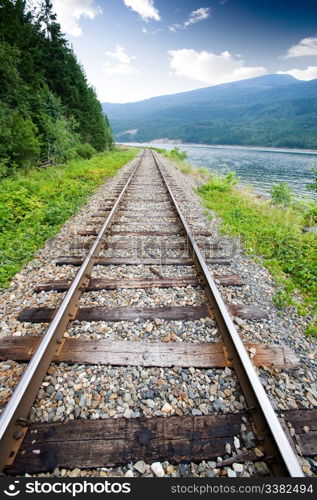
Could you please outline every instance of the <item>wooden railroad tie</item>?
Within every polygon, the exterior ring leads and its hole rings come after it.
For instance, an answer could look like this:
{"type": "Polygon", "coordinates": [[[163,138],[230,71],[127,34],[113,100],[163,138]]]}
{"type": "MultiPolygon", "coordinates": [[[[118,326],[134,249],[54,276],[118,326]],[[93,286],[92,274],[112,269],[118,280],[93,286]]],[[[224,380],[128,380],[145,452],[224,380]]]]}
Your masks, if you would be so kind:
{"type": "MultiPolygon", "coordinates": [[[[165,221],[167,219],[172,222],[174,221],[178,221],[177,217],[174,212],[167,209],[163,211],[161,215],[157,215],[160,213],[160,210],[156,210],[154,215],[151,214],[147,211],[139,211],[128,209],[122,209],[120,208],[116,215],[116,219],[122,217],[133,219],[138,218],[144,222],[148,220],[156,219],[160,219],[164,218],[165,221]]],[[[99,217],[106,216],[110,211],[112,207],[104,207],[96,209],[98,210],[89,216],[93,217],[99,217]]]]}
{"type": "Polygon", "coordinates": [[[140,460],[151,462],[167,460],[175,463],[213,459],[224,454],[226,442],[233,446],[234,436],[239,435],[242,422],[242,414],[218,415],[202,416],[135,418],[128,419],[124,418],[97,420],[74,420],[58,423],[31,424],[15,460],[12,466],[5,470],[9,474],[34,473],[52,471],[57,467],[62,468],[85,468],[110,467],[140,460]]]}
{"type": "MultiPolygon", "coordinates": [[[[233,365],[228,359],[226,348],[222,342],[197,344],[186,342],[141,342],[98,340],[71,338],[65,338],[60,352],[53,358],[53,362],[64,363],[97,364],[119,366],[145,366],[166,367],[179,366],[185,368],[189,367],[200,368],[221,368],[233,365]]],[[[256,366],[261,366],[293,369],[299,366],[299,361],[288,346],[268,346],[264,344],[247,343],[246,347],[256,366]]],[[[17,361],[29,361],[42,338],[41,336],[28,336],[19,338],[13,337],[6,337],[0,343],[0,360],[11,359],[17,361]]]]}
{"type": "MultiPolygon", "coordinates": [[[[175,320],[192,321],[211,316],[212,312],[207,305],[201,305],[199,306],[165,306],[154,308],[137,308],[121,306],[122,307],[107,307],[99,306],[93,307],[79,308],[76,315],[75,320],[82,321],[112,321],[116,322],[125,321],[153,320],[157,319],[168,320],[175,320]]],[[[26,308],[19,314],[17,319],[21,322],[42,323],[49,323],[54,317],[58,309],[45,307],[38,308],[26,308]]],[[[228,305],[229,312],[234,316],[255,321],[267,317],[267,312],[260,308],[255,306],[235,305],[228,305]]]]}
{"type": "MultiPolygon", "coordinates": [[[[135,230],[127,230],[110,230],[108,234],[111,236],[115,235],[128,236],[179,236],[183,236],[181,230],[171,231],[162,230],[158,231],[154,230],[155,231],[149,230],[150,231],[143,230],[139,231],[135,230]]],[[[86,230],[84,231],[79,231],[77,234],[80,236],[97,236],[99,231],[93,230],[86,230]]]]}
{"type": "Polygon", "coordinates": [[[142,203],[151,204],[153,203],[154,205],[161,204],[169,204],[170,206],[170,200],[166,198],[162,199],[145,198],[139,197],[126,197],[125,200],[126,203],[132,202],[135,203],[142,203]]]}
{"type": "MultiPolygon", "coordinates": [[[[160,249],[164,250],[175,249],[179,249],[184,251],[188,249],[188,245],[186,241],[178,242],[174,242],[167,239],[161,241],[149,242],[145,240],[139,239],[123,241],[104,241],[103,245],[103,249],[132,249],[140,248],[149,249],[160,249]]],[[[75,242],[70,244],[69,247],[71,250],[76,249],[90,249],[94,241],[88,241],[86,242],[75,242]]],[[[220,244],[216,243],[211,243],[207,242],[204,244],[207,250],[217,250],[220,248],[220,244]]]]}
{"type": "Polygon", "coordinates": [[[175,214],[170,214],[167,212],[161,214],[163,215],[157,215],[157,210],[154,215],[147,213],[143,215],[133,214],[125,214],[120,212],[114,222],[114,225],[119,224],[132,225],[136,222],[144,224],[153,224],[153,222],[157,224],[175,224],[179,222],[175,214]],[[127,219],[129,220],[122,221],[121,218],[127,219]]]}
{"type": "Polygon", "coordinates": [[[296,444],[300,449],[303,456],[317,456],[317,409],[309,410],[303,409],[305,410],[282,411],[280,415],[284,417],[281,423],[285,432],[290,435],[289,425],[295,430],[295,437],[294,439],[296,444]]]}
{"type": "MultiPolygon", "coordinates": [[[[33,474],[43,472],[51,472],[57,467],[66,469],[83,468],[112,467],[141,460],[147,463],[168,460],[174,464],[194,461],[211,460],[223,455],[227,443],[234,447],[234,436],[239,436],[244,414],[240,413],[222,415],[153,417],[85,420],[81,419],[59,422],[31,424],[15,460],[13,464],[4,470],[9,474],[33,474]]],[[[280,415],[280,423],[286,428],[286,422],[290,422],[296,431],[295,439],[301,442],[301,453],[305,456],[315,456],[317,452],[317,410],[287,410],[280,415]],[[309,422],[309,432],[305,433],[303,428],[309,422]]],[[[233,456],[235,462],[242,462],[251,458],[247,454],[233,456]]],[[[294,449],[294,441],[288,432],[288,437],[294,449]]],[[[252,429],[247,423],[247,431],[252,429]]]]}
{"type": "MultiPolygon", "coordinates": [[[[107,289],[136,289],[159,288],[184,287],[190,286],[195,287],[199,286],[199,282],[195,276],[190,276],[188,277],[176,277],[170,278],[166,277],[153,279],[154,278],[132,279],[90,279],[85,291],[93,291],[107,289]]],[[[37,292],[54,290],[62,292],[67,291],[71,284],[71,280],[52,280],[36,287],[34,291],[37,292]]],[[[244,284],[244,282],[239,275],[213,275],[214,279],[218,281],[223,286],[240,286],[244,284]]]]}
{"type": "MultiPolygon", "coordinates": [[[[120,257],[100,257],[96,260],[94,265],[99,265],[103,266],[112,265],[126,265],[131,266],[146,265],[165,266],[169,265],[174,266],[194,266],[194,263],[192,259],[163,258],[142,258],[120,257]]],[[[79,256],[60,256],[56,263],[59,266],[68,265],[80,267],[83,262],[83,257],[79,256]]],[[[208,258],[206,260],[207,264],[231,265],[231,261],[224,258],[208,258]]]]}
{"type": "MultiPolygon", "coordinates": [[[[140,235],[151,236],[183,236],[182,229],[170,231],[172,230],[132,230],[127,229],[119,230],[115,230],[111,229],[108,234],[112,236],[113,235],[129,235],[136,236],[140,235]]],[[[98,231],[94,229],[89,230],[83,230],[76,233],[80,236],[98,236],[98,231]]],[[[211,233],[204,231],[196,231],[194,235],[203,236],[211,236],[211,233]]]]}
{"type": "MultiPolygon", "coordinates": [[[[164,219],[166,215],[172,216],[172,217],[177,219],[177,216],[174,209],[171,207],[163,210],[158,207],[156,207],[155,214],[149,214],[148,210],[144,209],[128,208],[125,206],[120,207],[118,213],[119,218],[121,214],[125,213],[124,217],[129,217],[142,216],[147,218],[151,217],[156,218],[160,218],[164,217],[164,219]]],[[[101,209],[105,207],[100,207],[100,209],[101,209]]]]}

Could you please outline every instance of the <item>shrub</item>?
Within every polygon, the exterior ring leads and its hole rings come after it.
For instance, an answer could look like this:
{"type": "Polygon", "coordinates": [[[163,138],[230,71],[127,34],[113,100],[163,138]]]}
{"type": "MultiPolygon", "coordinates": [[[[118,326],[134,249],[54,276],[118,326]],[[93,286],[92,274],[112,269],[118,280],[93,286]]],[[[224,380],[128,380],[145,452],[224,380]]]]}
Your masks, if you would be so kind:
{"type": "Polygon", "coordinates": [[[49,123],[50,131],[49,135],[51,141],[48,153],[48,158],[53,160],[54,163],[62,163],[66,161],[74,159],[78,157],[77,148],[80,144],[80,136],[74,131],[77,125],[76,120],[69,118],[67,120],[64,118],[60,118],[55,121],[49,119],[50,125],[49,123]]]}
{"type": "Polygon", "coordinates": [[[274,184],[271,189],[270,192],[272,198],[272,202],[274,205],[278,205],[286,207],[290,206],[293,200],[293,195],[289,186],[287,183],[281,183],[277,184],[274,184]]]}
{"type": "Polygon", "coordinates": [[[7,158],[0,160],[0,180],[3,177],[7,176],[9,173],[9,159],[7,158]]]}
{"type": "Polygon", "coordinates": [[[311,171],[314,175],[314,178],[312,183],[308,185],[308,187],[307,188],[312,191],[316,191],[317,193],[317,169],[313,168],[312,167],[311,171]]]}
{"type": "Polygon", "coordinates": [[[38,137],[38,132],[36,127],[30,118],[26,118],[17,110],[13,111],[2,104],[0,106],[0,178],[15,172],[15,168],[22,168],[29,167],[32,163],[36,163],[39,159],[41,143],[38,137]]]}
{"type": "Polygon", "coordinates": [[[221,175],[217,173],[212,175],[210,181],[199,188],[198,191],[203,194],[214,190],[224,192],[228,191],[235,185],[239,182],[239,178],[235,172],[229,172],[225,175],[221,175]]]}
{"type": "Polygon", "coordinates": [[[94,147],[87,143],[83,144],[79,144],[81,145],[77,146],[77,152],[80,157],[84,159],[90,159],[95,153],[96,155],[96,151],[94,147]]]}
{"type": "Polygon", "coordinates": [[[317,223],[317,200],[313,200],[315,201],[310,201],[306,203],[303,207],[304,214],[304,218],[305,222],[309,225],[313,225],[317,223]]]}
{"type": "Polygon", "coordinates": [[[188,155],[185,151],[181,151],[177,146],[170,151],[170,157],[177,160],[184,160],[186,159],[188,155]]]}
{"type": "Polygon", "coordinates": [[[309,324],[306,329],[306,335],[309,337],[317,337],[317,322],[314,322],[309,324]]]}
{"type": "Polygon", "coordinates": [[[41,144],[37,136],[37,128],[30,119],[25,119],[16,111],[14,111],[11,116],[9,123],[11,130],[11,153],[13,161],[18,167],[29,167],[32,163],[37,161],[39,157],[41,144]]]}

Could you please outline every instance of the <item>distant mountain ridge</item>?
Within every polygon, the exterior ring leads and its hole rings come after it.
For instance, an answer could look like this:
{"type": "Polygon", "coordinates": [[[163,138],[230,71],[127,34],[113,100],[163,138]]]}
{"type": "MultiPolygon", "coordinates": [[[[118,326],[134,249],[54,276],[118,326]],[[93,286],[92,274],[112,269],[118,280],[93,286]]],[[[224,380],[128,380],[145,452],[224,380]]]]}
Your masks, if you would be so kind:
{"type": "Polygon", "coordinates": [[[289,75],[274,74],[181,93],[156,97],[142,101],[123,104],[104,103],[103,108],[109,118],[118,141],[150,141],[161,138],[190,143],[246,145],[280,147],[317,148],[317,79],[305,82],[296,79],[289,75]]]}

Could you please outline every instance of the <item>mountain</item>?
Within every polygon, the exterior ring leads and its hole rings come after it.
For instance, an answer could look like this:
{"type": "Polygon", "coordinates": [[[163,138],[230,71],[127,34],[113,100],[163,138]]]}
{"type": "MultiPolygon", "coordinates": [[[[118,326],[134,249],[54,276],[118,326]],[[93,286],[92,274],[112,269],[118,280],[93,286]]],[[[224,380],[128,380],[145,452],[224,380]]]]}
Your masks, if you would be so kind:
{"type": "Polygon", "coordinates": [[[289,75],[274,74],[171,95],[160,96],[137,102],[122,104],[104,103],[103,108],[109,118],[117,140],[139,142],[164,138],[189,143],[244,145],[255,145],[279,147],[317,148],[317,79],[306,82],[297,80],[289,75]]]}

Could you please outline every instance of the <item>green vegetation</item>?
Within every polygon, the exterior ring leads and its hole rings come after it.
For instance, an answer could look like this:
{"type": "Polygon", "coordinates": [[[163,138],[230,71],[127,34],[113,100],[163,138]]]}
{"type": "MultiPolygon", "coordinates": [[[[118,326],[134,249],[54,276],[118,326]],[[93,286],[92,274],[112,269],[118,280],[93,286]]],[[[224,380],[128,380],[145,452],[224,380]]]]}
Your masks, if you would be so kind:
{"type": "Polygon", "coordinates": [[[137,149],[127,149],[96,154],[89,160],[73,160],[66,164],[58,167],[53,166],[29,169],[27,173],[21,171],[12,176],[0,181],[0,225],[1,229],[0,242],[1,267],[0,274],[0,286],[8,286],[11,278],[19,271],[23,264],[32,259],[37,249],[41,247],[46,240],[58,232],[61,225],[81,207],[96,188],[104,182],[106,178],[114,175],[120,167],[133,158],[137,154],[137,149]]]}
{"type": "Polygon", "coordinates": [[[290,188],[288,184],[284,182],[276,184],[275,185],[274,183],[270,191],[272,202],[273,204],[278,205],[285,207],[286,207],[290,206],[293,199],[292,193],[290,188]]]}
{"type": "Polygon", "coordinates": [[[147,142],[161,138],[167,138],[186,143],[237,145],[247,145],[298,148],[317,148],[317,79],[306,82],[296,80],[289,75],[268,75],[261,77],[220,85],[172,95],[162,96],[139,102],[123,104],[108,104],[104,103],[103,107],[110,118],[113,130],[120,141],[147,142]],[[125,131],[138,130],[134,135],[125,131]]]}
{"type": "MultiPolygon", "coordinates": [[[[316,222],[317,208],[317,201],[296,204],[291,202],[289,197],[290,193],[288,186],[278,186],[273,189],[273,200],[265,200],[252,196],[247,192],[233,187],[236,182],[234,174],[230,173],[225,177],[217,176],[213,177],[205,184],[197,189],[207,208],[215,211],[222,219],[222,228],[223,232],[241,236],[244,247],[247,253],[261,257],[261,261],[269,270],[276,279],[279,289],[275,297],[275,302],[278,307],[284,307],[294,303],[297,307],[299,312],[304,313],[310,310],[313,314],[317,314],[317,235],[302,231],[306,225],[316,222]]],[[[311,324],[307,330],[309,336],[317,332],[317,324],[311,324]]]]}
{"type": "Polygon", "coordinates": [[[201,182],[206,182],[210,177],[210,173],[208,169],[204,167],[198,168],[194,167],[189,163],[184,160],[187,158],[187,154],[185,151],[181,151],[178,147],[174,147],[172,150],[168,151],[164,149],[160,148],[152,147],[152,149],[163,155],[168,158],[174,161],[181,172],[187,175],[194,177],[201,182]]]}
{"type": "Polygon", "coordinates": [[[308,187],[308,189],[312,191],[316,191],[317,193],[317,169],[313,168],[311,170],[312,174],[313,172],[314,177],[313,181],[308,187]]]}
{"type": "MultiPolygon", "coordinates": [[[[195,177],[199,181],[206,182],[197,189],[207,208],[215,211],[222,219],[222,232],[241,237],[246,252],[261,258],[261,262],[266,266],[275,278],[278,290],[273,300],[278,307],[283,308],[294,304],[301,314],[311,311],[313,315],[317,315],[317,234],[304,231],[306,227],[317,224],[317,200],[295,202],[290,188],[287,183],[274,184],[271,190],[271,200],[266,200],[253,196],[248,191],[235,187],[240,180],[233,171],[223,175],[216,173],[211,174],[207,168],[198,169],[184,161],[187,154],[176,147],[170,151],[158,148],[151,148],[174,161],[182,173],[195,177]]],[[[308,325],[307,335],[317,335],[317,322],[308,325]]],[[[317,191],[317,170],[312,169],[316,177],[309,189],[317,191]]]]}
{"type": "Polygon", "coordinates": [[[64,36],[53,12],[50,0],[40,0],[32,11],[29,7],[30,3],[24,0],[2,0],[0,9],[0,178],[13,174],[20,169],[25,169],[45,162],[58,163],[79,157],[88,158],[97,151],[103,151],[112,147],[113,141],[110,126],[93,89],[88,84],[83,70],[64,36]]]}
{"type": "MultiPolygon", "coordinates": [[[[209,175],[210,180],[208,184],[210,186],[212,186],[212,189],[219,192],[226,192],[232,187],[239,183],[239,179],[234,172],[229,172],[225,175],[221,175],[217,173],[216,173],[211,176],[210,172],[209,175]]],[[[202,187],[203,190],[206,185],[202,187]]]]}
{"type": "Polygon", "coordinates": [[[186,152],[185,151],[181,151],[178,147],[174,147],[169,153],[169,157],[175,160],[182,161],[184,161],[188,156],[186,152]]]}

